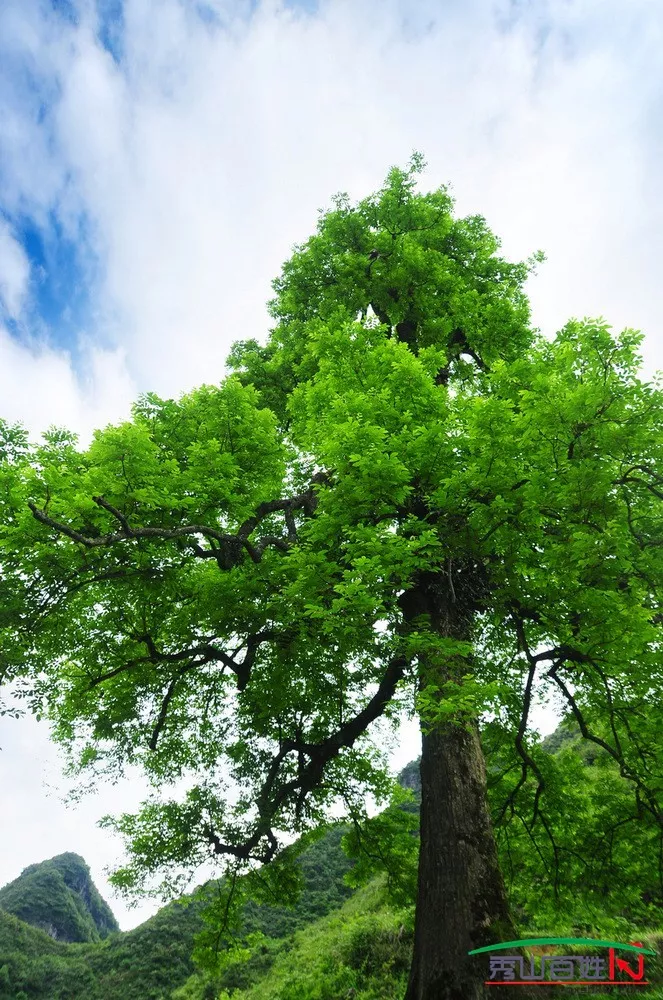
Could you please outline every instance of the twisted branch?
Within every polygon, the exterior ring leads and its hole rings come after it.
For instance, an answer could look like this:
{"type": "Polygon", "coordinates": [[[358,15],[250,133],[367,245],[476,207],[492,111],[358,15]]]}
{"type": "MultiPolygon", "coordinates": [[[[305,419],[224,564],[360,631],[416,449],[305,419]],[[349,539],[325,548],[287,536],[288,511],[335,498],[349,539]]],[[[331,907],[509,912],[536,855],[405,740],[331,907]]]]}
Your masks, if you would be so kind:
{"type": "Polygon", "coordinates": [[[256,860],[267,864],[278,852],[278,844],[271,827],[278,814],[290,801],[299,814],[308,794],[319,787],[325,767],[345,748],[350,748],[374,720],[381,716],[385,707],[393,698],[398,684],[404,675],[408,662],[405,657],[399,656],[392,659],[387,666],[377,690],[365,706],[356,715],[319,743],[304,742],[298,732],[297,738],[284,741],[271,763],[257,798],[258,820],[253,834],[242,843],[230,844],[222,841],[209,823],[202,831],[215,854],[229,854],[244,860],[256,860]],[[300,757],[298,776],[278,786],[278,779],[282,764],[292,752],[300,757]],[[267,838],[267,845],[263,850],[255,852],[262,838],[267,838]]]}
{"type": "Polygon", "coordinates": [[[198,535],[208,539],[211,547],[205,550],[193,540],[189,542],[197,558],[214,558],[223,570],[231,569],[241,561],[244,550],[254,562],[260,562],[264,550],[270,545],[285,551],[296,540],[297,534],[294,512],[300,511],[311,517],[318,503],[314,485],[329,482],[329,473],[320,472],[312,476],[309,488],[298,495],[261,503],[254,514],[243,522],[234,535],[204,524],[191,524],[168,528],[147,526],[132,528],[123,512],[98,495],[92,498],[99,507],[107,511],[119,522],[121,530],[91,537],[48,515],[31,502],[27,503],[36,520],[89,549],[109,546],[122,541],[150,538],[168,540],[185,539],[198,535]],[[249,537],[263,519],[276,512],[284,512],[287,530],[286,537],[265,535],[255,543],[249,542],[249,537]],[[214,547],[214,542],[219,542],[218,547],[214,547]]]}

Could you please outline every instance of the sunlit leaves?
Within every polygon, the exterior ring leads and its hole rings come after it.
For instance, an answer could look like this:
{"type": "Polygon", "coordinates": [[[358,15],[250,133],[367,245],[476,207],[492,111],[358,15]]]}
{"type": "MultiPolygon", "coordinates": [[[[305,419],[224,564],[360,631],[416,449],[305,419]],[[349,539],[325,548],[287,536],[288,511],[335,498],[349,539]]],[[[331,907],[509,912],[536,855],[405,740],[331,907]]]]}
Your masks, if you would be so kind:
{"type": "MultiPolygon", "coordinates": [[[[420,156],[406,170],[392,169],[382,189],[354,205],[343,195],[320,218],[316,233],[284,263],[270,308],[275,325],[265,345],[250,339],[234,345],[229,361],[235,374],[172,401],[147,393],[124,424],[99,430],[86,450],[64,431],[52,431],[33,447],[21,431],[0,423],[0,633],[3,677],[19,677],[30,705],[48,714],[79,770],[101,776],[139,763],[155,787],[215,788],[214,833],[227,846],[257,833],[239,879],[263,849],[322,821],[333,803],[384,789],[384,753],[362,726],[352,729],[395,662],[400,671],[378,713],[393,717],[405,689],[426,726],[460,724],[478,717],[524,747],[533,743],[522,708],[527,677],[533,669],[543,690],[565,690],[615,753],[652,810],[663,783],[661,727],[646,708],[663,698],[660,646],[662,606],[663,392],[638,378],[640,335],[629,330],[616,337],[604,321],[572,321],[550,341],[531,329],[524,283],[542,255],[514,264],[500,256],[498,240],[480,216],[457,219],[447,189],[419,194],[420,156]],[[426,578],[443,608],[437,621],[405,619],[401,600],[426,578]],[[462,642],[447,619],[465,618],[462,642]],[[235,799],[219,789],[234,780],[235,799]]],[[[154,805],[120,824],[133,861],[121,876],[127,888],[197,856],[205,809],[186,797],[154,805]]],[[[511,788],[519,803],[562,824],[564,779],[542,757],[545,788],[538,797],[531,775],[511,788]]]]}

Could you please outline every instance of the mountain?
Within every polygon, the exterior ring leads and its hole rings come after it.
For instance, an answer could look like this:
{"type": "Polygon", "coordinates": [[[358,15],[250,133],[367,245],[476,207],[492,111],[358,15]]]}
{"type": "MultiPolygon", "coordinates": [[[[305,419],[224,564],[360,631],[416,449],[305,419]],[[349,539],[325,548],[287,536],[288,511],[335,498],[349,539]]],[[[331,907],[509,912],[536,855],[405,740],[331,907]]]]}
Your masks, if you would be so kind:
{"type": "MultiPolygon", "coordinates": [[[[422,789],[420,771],[420,758],[417,759],[407,764],[397,777],[397,781],[402,787],[411,790],[414,794],[418,804],[420,803],[422,789]]],[[[407,807],[415,811],[418,809],[418,805],[411,804],[407,807]]]]}
{"type": "MultiPolygon", "coordinates": [[[[127,933],[111,933],[100,941],[101,933],[68,945],[61,934],[48,934],[58,921],[62,897],[44,890],[52,882],[50,865],[72,857],[88,873],[84,860],[71,854],[27,868],[17,880],[0,890],[0,985],[0,1000],[16,1000],[22,994],[30,1000],[170,1000],[173,991],[185,984],[195,973],[192,957],[193,939],[204,927],[201,915],[203,903],[194,895],[170,903],[143,924],[127,933]],[[16,915],[10,915],[2,897],[12,896],[16,915]],[[49,879],[34,876],[46,867],[49,879]]],[[[304,851],[299,860],[305,884],[300,900],[294,907],[247,904],[245,911],[245,933],[260,931],[271,941],[289,940],[295,932],[340,907],[354,892],[342,879],[352,865],[340,846],[345,827],[337,824],[304,851]]],[[[264,956],[253,965],[266,966],[264,956]]]]}
{"type": "Polygon", "coordinates": [[[79,942],[98,942],[120,928],[109,906],[102,898],[91,879],[89,868],[82,857],[73,853],[64,853],[46,861],[28,866],[17,879],[0,889],[0,909],[45,932],[56,941],[68,943],[79,942]]]}

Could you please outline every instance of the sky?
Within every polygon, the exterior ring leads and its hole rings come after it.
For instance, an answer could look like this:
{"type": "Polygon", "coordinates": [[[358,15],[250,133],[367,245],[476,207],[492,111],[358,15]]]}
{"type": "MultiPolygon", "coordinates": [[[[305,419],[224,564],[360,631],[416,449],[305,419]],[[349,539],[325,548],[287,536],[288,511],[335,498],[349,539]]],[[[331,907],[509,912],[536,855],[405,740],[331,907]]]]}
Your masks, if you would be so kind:
{"type": "MultiPolygon", "coordinates": [[[[482,214],[501,239],[504,255],[519,260],[542,248],[548,258],[528,284],[535,325],[550,336],[571,317],[604,317],[615,327],[643,330],[645,374],[663,367],[662,298],[663,6],[656,0],[293,0],[2,0],[0,7],[0,417],[22,421],[35,437],[52,424],[72,428],[87,442],[93,429],[123,419],[141,391],[171,396],[223,378],[225,357],[233,340],[267,335],[270,284],[294,245],[305,240],[337,190],[361,198],[379,187],[391,165],[405,166],[416,149],[428,162],[421,188],[450,184],[458,214],[482,214]]],[[[0,885],[16,877],[25,866],[70,849],[83,855],[125,930],[156,910],[154,901],[130,911],[111,894],[103,870],[121,859],[121,844],[94,826],[100,815],[135,808],[145,793],[138,777],[65,809],[61,769],[43,724],[0,719],[2,822],[0,829],[0,885]]],[[[410,725],[393,755],[399,768],[418,753],[417,731],[410,725]]]]}

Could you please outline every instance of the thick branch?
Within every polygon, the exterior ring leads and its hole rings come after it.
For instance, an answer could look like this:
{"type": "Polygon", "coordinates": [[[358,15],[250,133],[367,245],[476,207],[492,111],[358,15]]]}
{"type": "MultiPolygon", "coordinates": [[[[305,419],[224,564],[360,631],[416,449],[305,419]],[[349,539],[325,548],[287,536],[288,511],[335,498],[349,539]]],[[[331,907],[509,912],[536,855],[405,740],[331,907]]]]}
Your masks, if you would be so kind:
{"type": "Polygon", "coordinates": [[[193,540],[192,547],[195,555],[200,558],[215,558],[221,569],[229,569],[238,564],[244,549],[255,562],[259,562],[265,549],[270,545],[285,550],[296,540],[296,525],[293,515],[298,509],[308,516],[312,515],[317,505],[317,497],[313,485],[329,481],[328,473],[318,473],[312,477],[310,488],[298,495],[265,502],[259,505],[254,515],[244,521],[234,535],[204,524],[192,524],[166,528],[148,526],[132,528],[124,514],[100,496],[93,497],[94,502],[100,507],[108,511],[119,522],[121,530],[92,537],[76,530],[68,525],[52,518],[30,501],[28,505],[35,519],[74,541],[88,548],[105,547],[123,541],[150,538],[169,540],[182,539],[198,535],[219,543],[219,547],[205,550],[193,540]],[[276,512],[284,512],[287,529],[287,537],[267,535],[252,545],[248,538],[263,519],[276,512]]]}
{"type": "Polygon", "coordinates": [[[318,744],[303,742],[300,737],[283,742],[272,762],[256,800],[259,817],[254,833],[241,844],[229,844],[222,842],[211,827],[206,827],[205,836],[216,854],[230,854],[243,859],[255,859],[265,863],[275,856],[278,847],[271,827],[275,818],[289,800],[293,800],[298,815],[308,794],[319,787],[326,765],[337,756],[342,749],[352,747],[355,742],[382,713],[395,694],[396,688],[403,676],[408,662],[405,657],[396,657],[389,662],[376,692],[359,713],[318,744]],[[277,786],[279,773],[284,760],[293,752],[308,758],[309,763],[301,766],[297,777],[277,786]],[[261,853],[253,853],[263,837],[267,838],[269,846],[261,853]]]}

